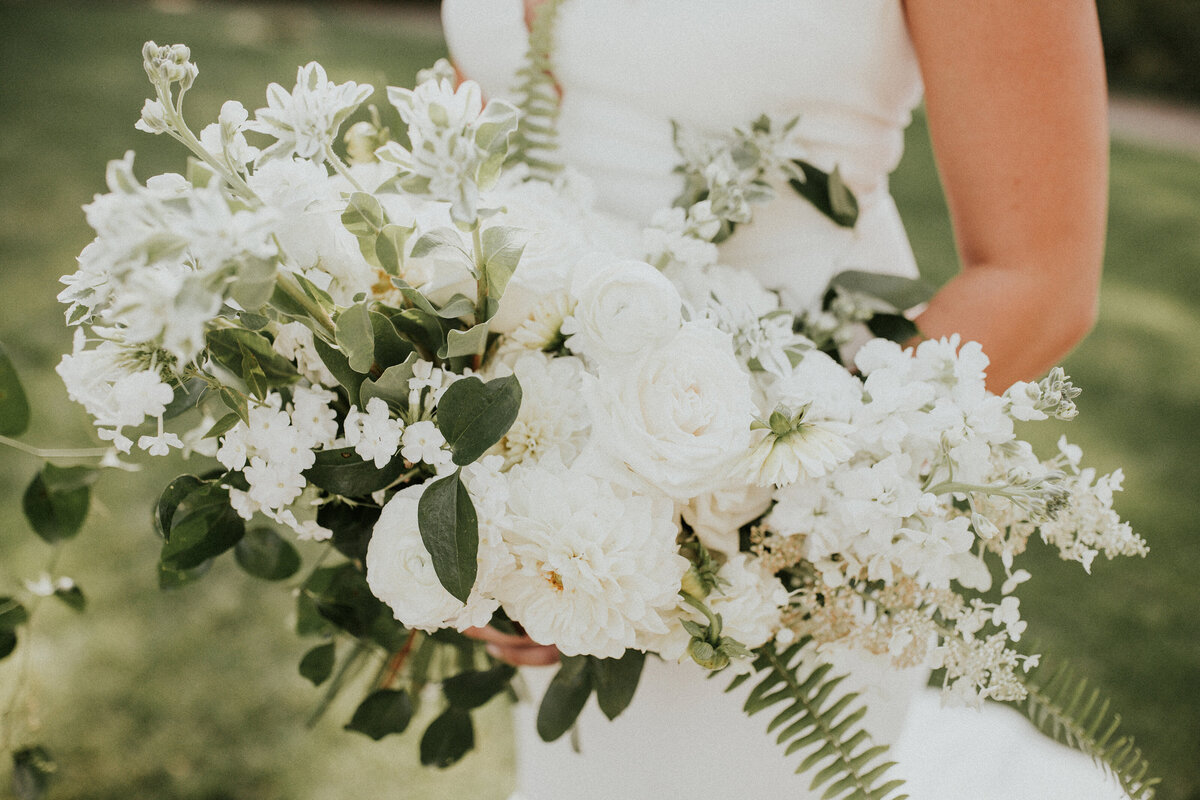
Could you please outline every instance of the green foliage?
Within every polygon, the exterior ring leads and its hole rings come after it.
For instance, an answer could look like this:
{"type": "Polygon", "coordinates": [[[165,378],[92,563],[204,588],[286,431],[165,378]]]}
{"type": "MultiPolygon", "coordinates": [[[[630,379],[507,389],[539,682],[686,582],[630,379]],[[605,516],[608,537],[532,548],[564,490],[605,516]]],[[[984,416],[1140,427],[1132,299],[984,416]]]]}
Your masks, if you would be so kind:
{"type": "Polygon", "coordinates": [[[206,344],[213,360],[243,380],[252,393],[261,400],[273,388],[290,385],[299,379],[299,375],[291,362],[274,352],[270,341],[261,334],[239,328],[226,328],[209,331],[206,336],[206,344]]]}
{"type": "Polygon", "coordinates": [[[207,561],[234,547],[242,538],[245,532],[244,521],[230,505],[228,490],[216,482],[207,483],[185,476],[170,483],[159,502],[160,530],[165,538],[160,557],[163,568],[173,572],[184,572],[198,568],[207,561]]]}
{"type": "Polygon", "coordinates": [[[85,610],[87,605],[86,598],[81,589],[76,585],[73,584],[68,587],[57,587],[54,592],[53,596],[68,607],[77,612],[81,612],[85,610]]]}
{"type": "Polygon", "coordinates": [[[1196,54],[1200,47],[1200,5],[1192,0],[1107,0],[1096,3],[1104,41],[1105,57],[1110,83],[1122,89],[1161,94],[1183,101],[1200,101],[1200,73],[1196,68],[1196,54]]]}
{"type": "Polygon", "coordinates": [[[11,597],[0,597],[0,659],[5,658],[13,652],[17,644],[16,628],[28,621],[28,611],[19,601],[11,597]]]}
{"type": "Polygon", "coordinates": [[[627,650],[623,657],[612,659],[591,658],[589,664],[599,706],[608,719],[615,719],[631,702],[640,679],[646,656],[644,652],[635,650],[627,650]]]}
{"type": "Polygon", "coordinates": [[[423,765],[445,768],[457,762],[474,747],[474,728],[469,712],[451,705],[429,725],[420,741],[420,760],[423,765]]]}
{"type": "Polygon", "coordinates": [[[41,746],[30,746],[15,751],[12,755],[13,770],[12,777],[12,788],[17,800],[40,800],[45,796],[51,781],[57,771],[57,765],[47,749],[41,746]]]}
{"type": "Polygon", "coordinates": [[[333,670],[336,660],[336,648],[333,641],[311,648],[302,658],[298,667],[300,675],[310,681],[314,686],[318,686],[329,678],[333,670]]]}
{"type": "Polygon", "coordinates": [[[28,428],[30,413],[29,404],[16,370],[6,349],[0,342],[0,436],[19,436],[28,428]]]}
{"type": "MultiPolygon", "coordinates": [[[[815,770],[811,785],[813,792],[825,786],[823,797],[850,800],[903,800],[895,794],[903,781],[884,779],[893,762],[881,762],[887,746],[870,744],[870,735],[858,725],[866,712],[866,706],[856,703],[857,694],[835,692],[844,676],[829,678],[830,664],[819,664],[800,679],[807,667],[804,660],[812,657],[805,638],[780,653],[772,642],[759,648],[754,667],[758,681],[746,700],[745,711],[752,715],[783,703],[768,726],[768,734],[780,729],[776,742],[786,746],[785,755],[805,754],[797,770],[798,774],[815,770]]],[[[735,679],[730,690],[751,677],[745,674],[735,679]]]]}
{"type": "Polygon", "coordinates": [[[809,201],[820,211],[836,224],[842,227],[852,228],[856,223],[859,212],[857,200],[843,181],[836,166],[830,173],[801,160],[791,161],[804,174],[805,180],[790,179],[789,184],[795,192],[809,201]]]}
{"type": "Polygon", "coordinates": [[[1029,694],[1024,702],[1011,704],[1023,713],[1044,734],[1085,754],[1116,778],[1131,800],[1150,800],[1155,794],[1155,787],[1161,779],[1147,776],[1150,766],[1131,736],[1117,734],[1121,719],[1120,714],[1110,713],[1110,700],[1094,687],[1090,688],[1086,678],[1077,676],[1069,664],[1064,663],[1052,669],[1044,665],[1037,668],[1024,681],[1029,694]]]}
{"type": "Polygon", "coordinates": [[[336,501],[324,503],[319,509],[317,515],[317,523],[333,532],[331,542],[335,549],[351,560],[364,561],[375,522],[379,519],[381,509],[368,506],[352,506],[336,501]]]}
{"type": "Polygon", "coordinates": [[[551,54],[555,24],[562,0],[545,0],[538,7],[530,26],[529,42],[525,62],[517,73],[519,80],[515,93],[517,106],[521,113],[517,129],[510,139],[508,162],[528,164],[533,178],[549,179],[563,169],[554,159],[554,151],[558,148],[556,127],[559,111],[559,96],[553,73],[551,54]]]}
{"type": "Polygon", "coordinates": [[[364,461],[352,447],[346,447],[319,451],[315,453],[314,465],[304,472],[305,477],[314,485],[333,494],[349,497],[362,497],[389,486],[404,472],[403,459],[396,458],[380,469],[372,462],[364,461]]]}
{"type": "Polygon", "coordinates": [[[316,569],[303,584],[297,600],[297,632],[301,635],[331,633],[335,630],[341,630],[360,640],[371,641],[390,652],[402,646],[407,632],[394,619],[389,609],[371,593],[361,568],[349,562],[338,565],[316,569]]]}
{"type": "Polygon", "coordinates": [[[468,670],[445,680],[442,685],[443,694],[452,706],[465,710],[475,709],[483,705],[507,688],[516,672],[514,668],[506,664],[498,664],[485,671],[468,670]]]}
{"type": "Polygon", "coordinates": [[[604,659],[591,656],[562,657],[560,668],[552,680],[542,700],[537,717],[537,732],[544,741],[554,741],[571,729],[591,694],[595,690],[601,710],[610,720],[616,718],[632,700],[644,665],[645,653],[629,649],[620,658],[604,659]]]}
{"type": "Polygon", "coordinates": [[[295,574],[301,566],[301,559],[295,547],[270,528],[260,527],[249,530],[234,548],[235,561],[248,573],[263,580],[274,581],[283,580],[295,574]]]}
{"type": "Polygon", "coordinates": [[[79,531],[87,515],[90,501],[90,488],[98,476],[97,470],[87,466],[77,466],[62,468],[47,462],[29,485],[23,497],[22,505],[26,518],[37,535],[50,544],[73,538],[79,531]]]}
{"type": "Polygon", "coordinates": [[[413,715],[413,704],[408,692],[403,690],[379,689],[368,695],[357,708],[350,722],[344,727],[347,730],[360,732],[377,741],[390,734],[401,733],[408,727],[413,715]]]}
{"type": "Polygon", "coordinates": [[[515,376],[510,375],[483,383],[479,378],[472,376],[455,381],[444,393],[438,405],[437,425],[452,450],[454,463],[463,466],[474,462],[503,437],[515,420],[519,411],[522,394],[519,382],[515,376]]]}
{"type": "Polygon", "coordinates": [[[461,469],[428,484],[418,503],[418,522],[423,543],[431,558],[434,569],[441,584],[451,595],[463,602],[467,602],[477,574],[478,530],[478,518],[467,488],[461,481],[461,469]]]}
{"type": "Polygon", "coordinates": [[[365,303],[358,303],[342,311],[336,319],[336,341],[338,346],[345,355],[350,368],[357,373],[364,374],[370,371],[375,357],[374,327],[365,303]]]}
{"type": "Polygon", "coordinates": [[[848,270],[835,275],[830,282],[831,288],[847,293],[864,295],[875,300],[881,301],[894,312],[902,312],[928,301],[936,291],[936,287],[923,279],[853,270],[848,270]]]}

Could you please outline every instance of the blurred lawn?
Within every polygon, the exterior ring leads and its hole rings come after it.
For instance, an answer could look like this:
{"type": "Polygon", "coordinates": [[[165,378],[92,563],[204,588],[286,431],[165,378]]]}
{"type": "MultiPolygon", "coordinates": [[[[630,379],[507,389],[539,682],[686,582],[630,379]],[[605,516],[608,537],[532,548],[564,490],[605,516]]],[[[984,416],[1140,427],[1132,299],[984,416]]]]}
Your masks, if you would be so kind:
{"type": "MultiPolygon", "coordinates": [[[[55,605],[39,611],[34,644],[29,649],[42,740],[63,764],[52,797],[97,800],[124,798],[311,800],[349,796],[505,798],[510,788],[510,746],[503,707],[491,709],[479,751],[445,774],[418,768],[415,736],[373,742],[339,729],[352,707],[343,703],[311,732],[301,725],[318,694],[294,672],[305,645],[288,632],[288,592],[251,581],[226,562],[199,584],[177,593],[158,592],[155,576],[157,545],[149,526],[150,499],[179,467],[158,462],[141,475],[105,475],[97,491],[99,505],[80,538],[65,549],[58,570],[77,578],[92,602],[83,619],[55,605]]],[[[1200,800],[1200,583],[1192,575],[1200,553],[1194,521],[1200,518],[1200,161],[1117,144],[1113,152],[1111,237],[1100,324],[1066,366],[1084,389],[1081,419],[1066,430],[1101,470],[1124,466],[1129,480],[1119,507],[1152,544],[1148,560],[1096,564],[1094,580],[1038,549],[1033,581],[1024,587],[1033,635],[1105,686],[1164,779],[1161,800],[1200,800]]],[[[0,1],[0,331],[36,401],[36,426],[24,439],[35,444],[84,445],[92,440],[83,412],[67,402],[52,367],[70,344],[55,297],[57,282],[90,236],[78,207],[103,188],[104,163],[133,147],[140,177],[182,167],[182,152],[171,142],[132,130],[148,87],[139,64],[145,39],[189,43],[202,74],[188,98],[193,123],[214,119],[221,100],[235,98],[255,109],[270,80],[290,86],[296,65],[319,59],[334,79],[401,85],[444,51],[437,29],[401,10],[300,3],[260,6],[161,2],[156,5],[0,1]]],[[[935,281],[955,270],[952,243],[923,128],[918,120],[894,186],[920,261],[935,281]]],[[[0,592],[10,592],[43,569],[50,552],[25,531],[17,499],[38,464],[6,449],[0,458],[0,592]]],[[[0,663],[0,703],[14,687],[16,657],[0,663]]]]}

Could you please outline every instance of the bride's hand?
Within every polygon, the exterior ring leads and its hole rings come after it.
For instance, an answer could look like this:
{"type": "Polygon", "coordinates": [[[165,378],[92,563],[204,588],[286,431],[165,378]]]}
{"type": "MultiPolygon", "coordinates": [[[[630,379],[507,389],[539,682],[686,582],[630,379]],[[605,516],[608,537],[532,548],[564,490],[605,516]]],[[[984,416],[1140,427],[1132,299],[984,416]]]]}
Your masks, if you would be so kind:
{"type": "Polygon", "coordinates": [[[527,635],[505,634],[491,627],[474,627],[462,631],[467,636],[485,642],[488,653],[498,659],[514,666],[544,666],[556,664],[559,660],[559,651],[552,645],[542,645],[535,642],[527,635]]]}

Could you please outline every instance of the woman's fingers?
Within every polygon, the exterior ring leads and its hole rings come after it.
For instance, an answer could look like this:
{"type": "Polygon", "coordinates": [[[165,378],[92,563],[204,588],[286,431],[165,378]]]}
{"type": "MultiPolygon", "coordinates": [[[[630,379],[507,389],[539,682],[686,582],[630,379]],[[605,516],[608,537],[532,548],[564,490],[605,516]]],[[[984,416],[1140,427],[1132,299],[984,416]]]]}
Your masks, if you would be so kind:
{"type": "Polygon", "coordinates": [[[555,664],[559,659],[559,653],[554,646],[538,644],[525,635],[507,634],[490,627],[465,629],[463,633],[468,636],[485,642],[487,651],[494,657],[507,663],[518,666],[543,666],[555,664]]]}

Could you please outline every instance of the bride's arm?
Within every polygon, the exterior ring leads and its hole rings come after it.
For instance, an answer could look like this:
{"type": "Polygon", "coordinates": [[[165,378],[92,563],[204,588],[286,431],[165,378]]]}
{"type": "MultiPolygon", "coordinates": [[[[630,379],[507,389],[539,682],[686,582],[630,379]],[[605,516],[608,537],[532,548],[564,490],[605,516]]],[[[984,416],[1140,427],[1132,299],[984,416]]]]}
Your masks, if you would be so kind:
{"type": "Polygon", "coordinates": [[[989,386],[999,392],[1016,380],[1031,380],[1055,364],[1089,331],[1095,316],[1106,224],[1108,143],[1104,68],[1095,8],[1090,0],[905,0],[908,23],[924,77],[929,128],[954,228],[963,270],[936,295],[916,322],[925,335],[936,338],[954,332],[981,343],[990,357],[989,386]]]}

